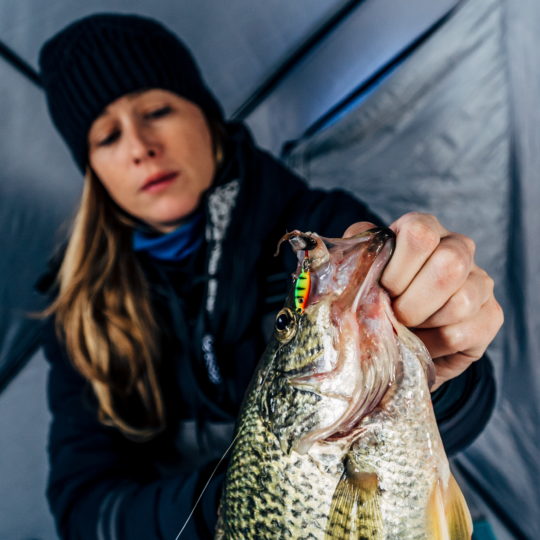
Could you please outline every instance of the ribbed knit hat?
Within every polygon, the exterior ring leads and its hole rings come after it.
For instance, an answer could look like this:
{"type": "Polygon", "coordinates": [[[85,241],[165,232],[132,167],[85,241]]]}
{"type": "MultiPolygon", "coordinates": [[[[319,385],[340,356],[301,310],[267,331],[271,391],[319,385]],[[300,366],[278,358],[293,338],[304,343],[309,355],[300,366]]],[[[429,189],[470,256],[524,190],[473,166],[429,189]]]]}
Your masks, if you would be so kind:
{"type": "Polygon", "coordinates": [[[159,88],[172,91],[200,106],[208,116],[219,120],[223,118],[221,107],[206,86],[191,53],[178,37],[157,21],[134,15],[112,14],[96,14],[74,22],[49,39],[42,47],[39,58],[40,72],[50,114],[54,123],[70,149],[77,164],[83,173],[87,164],[87,135],[92,123],[111,102],[128,93],[147,88],[159,88]]]}

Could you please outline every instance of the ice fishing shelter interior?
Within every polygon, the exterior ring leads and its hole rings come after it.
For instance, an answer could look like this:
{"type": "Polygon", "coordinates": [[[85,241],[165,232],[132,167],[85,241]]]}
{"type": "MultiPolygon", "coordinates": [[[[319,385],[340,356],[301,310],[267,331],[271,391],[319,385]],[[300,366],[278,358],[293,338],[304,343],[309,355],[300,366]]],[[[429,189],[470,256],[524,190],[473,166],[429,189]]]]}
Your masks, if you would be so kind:
{"type": "Polygon", "coordinates": [[[539,271],[540,195],[540,70],[536,52],[540,45],[540,4],[535,0],[267,0],[130,1],[6,0],[0,3],[0,86],[1,90],[0,249],[0,539],[56,539],[44,496],[47,471],[46,441],[49,418],[45,396],[47,367],[39,348],[40,322],[26,315],[43,307],[32,287],[54,246],[62,239],[81,190],[80,176],[48,119],[44,99],[35,71],[39,46],[48,37],[73,19],[98,11],[130,12],[153,16],[176,30],[193,49],[207,80],[230,116],[247,122],[261,146],[282,158],[315,186],[349,188],[389,222],[411,209],[436,214],[445,226],[476,239],[478,261],[496,280],[496,294],[505,309],[506,323],[490,350],[498,385],[496,409],[486,430],[471,446],[452,461],[477,522],[476,538],[540,539],[539,397],[540,393],[539,271]]]}

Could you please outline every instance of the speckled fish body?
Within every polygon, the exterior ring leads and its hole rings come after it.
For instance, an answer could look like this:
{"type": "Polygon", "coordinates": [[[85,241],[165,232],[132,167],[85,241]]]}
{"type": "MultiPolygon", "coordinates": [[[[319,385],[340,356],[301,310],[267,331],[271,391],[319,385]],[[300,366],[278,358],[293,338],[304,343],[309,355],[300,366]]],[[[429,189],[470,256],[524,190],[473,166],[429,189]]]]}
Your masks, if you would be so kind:
{"type": "Polygon", "coordinates": [[[302,312],[296,310],[292,292],[276,320],[275,334],[253,378],[240,415],[221,502],[216,538],[221,540],[274,539],[464,540],[471,537],[470,515],[462,495],[451,474],[435,420],[429,390],[434,365],[421,341],[395,319],[386,293],[377,283],[393,249],[393,233],[387,229],[375,229],[349,239],[323,239],[315,234],[295,232],[286,235],[299,257],[298,273],[306,268],[306,253],[311,274],[311,292],[302,312]]]}

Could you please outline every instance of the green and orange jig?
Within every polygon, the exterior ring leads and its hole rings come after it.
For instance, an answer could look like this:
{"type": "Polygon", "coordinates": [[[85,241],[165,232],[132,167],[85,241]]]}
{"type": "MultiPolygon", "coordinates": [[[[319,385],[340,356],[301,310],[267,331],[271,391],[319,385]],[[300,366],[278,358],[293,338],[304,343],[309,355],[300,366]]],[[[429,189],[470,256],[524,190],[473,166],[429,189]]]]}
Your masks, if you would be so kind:
{"type": "Polygon", "coordinates": [[[295,309],[298,314],[303,314],[310,294],[311,286],[310,260],[308,256],[308,252],[306,249],[304,258],[302,262],[302,270],[296,279],[294,292],[295,298],[295,309]]]}

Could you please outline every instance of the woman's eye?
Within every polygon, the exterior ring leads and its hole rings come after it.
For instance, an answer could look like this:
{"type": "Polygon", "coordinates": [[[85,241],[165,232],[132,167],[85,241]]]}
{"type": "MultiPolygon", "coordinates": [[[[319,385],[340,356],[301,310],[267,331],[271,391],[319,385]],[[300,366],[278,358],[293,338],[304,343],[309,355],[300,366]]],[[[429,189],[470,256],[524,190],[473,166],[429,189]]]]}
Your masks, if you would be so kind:
{"type": "Polygon", "coordinates": [[[98,142],[98,146],[106,146],[111,144],[116,141],[119,137],[120,133],[118,130],[114,130],[116,131],[111,132],[108,136],[102,139],[98,142]]]}
{"type": "Polygon", "coordinates": [[[169,106],[165,106],[150,112],[145,115],[146,118],[151,119],[155,119],[160,118],[167,115],[171,112],[171,107],[169,106]]]}

